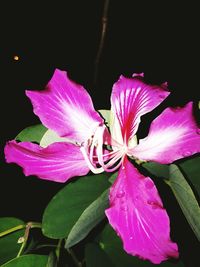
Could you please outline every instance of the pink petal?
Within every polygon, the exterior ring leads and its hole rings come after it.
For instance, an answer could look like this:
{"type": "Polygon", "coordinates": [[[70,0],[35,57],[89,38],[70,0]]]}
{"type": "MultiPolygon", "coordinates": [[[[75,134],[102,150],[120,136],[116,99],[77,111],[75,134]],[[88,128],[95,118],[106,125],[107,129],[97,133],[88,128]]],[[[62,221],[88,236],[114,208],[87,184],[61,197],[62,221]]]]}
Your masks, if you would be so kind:
{"type": "Polygon", "coordinates": [[[15,163],[22,167],[25,175],[27,176],[31,175],[35,175],[42,179],[49,180],[62,183],[66,181],[70,178],[76,176],[86,175],[90,171],[86,164],[79,147],[72,144],[64,143],[55,143],[51,145],[46,148],[42,148],[36,144],[28,142],[24,142],[18,143],[15,141],[11,141],[6,144],[5,149],[5,155],[7,163],[15,163]]]}
{"type": "Polygon", "coordinates": [[[66,72],[56,69],[52,78],[44,91],[26,91],[26,94],[30,99],[33,105],[35,114],[38,115],[43,124],[48,128],[55,131],[61,136],[69,137],[71,139],[78,142],[81,142],[88,139],[93,134],[94,130],[103,120],[100,116],[94,109],[92,101],[89,95],[85,89],[81,86],[75,83],[69,79],[66,72]]]}
{"type": "Polygon", "coordinates": [[[119,171],[118,177],[110,191],[110,208],[106,210],[106,214],[111,225],[123,241],[124,250],[128,253],[143,259],[147,259],[156,264],[157,264],[171,257],[178,258],[178,250],[177,245],[170,240],[170,229],[169,218],[160,198],[157,190],[153,182],[149,177],[145,177],[139,173],[137,169],[126,159],[123,167],[119,171]]]}
{"type": "Polygon", "coordinates": [[[180,108],[168,108],[163,111],[151,124],[149,133],[147,137],[141,140],[137,146],[131,150],[131,154],[135,157],[141,159],[141,160],[154,161],[165,164],[168,164],[176,160],[193,155],[194,154],[200,152],[200,130],[197,125],[194,119],[192,112],[192,101],[185,106],[186,107],[180,108]]]}
{"type": "Polygon", "coordinates": [[[122,132],[122,136],[125,140],[124,141],[128,143],[128,141],[137,131],[141,116],[149,112],[159,105],[169,94],[165,85],[160,86],[156,86],[145,84],[142,80],[141,75],[136,75],[132,78],[127,78],[120,76],[119,80],[114,84],[111,97],[111,107],[115,114],[119,124],[122,132]]]}

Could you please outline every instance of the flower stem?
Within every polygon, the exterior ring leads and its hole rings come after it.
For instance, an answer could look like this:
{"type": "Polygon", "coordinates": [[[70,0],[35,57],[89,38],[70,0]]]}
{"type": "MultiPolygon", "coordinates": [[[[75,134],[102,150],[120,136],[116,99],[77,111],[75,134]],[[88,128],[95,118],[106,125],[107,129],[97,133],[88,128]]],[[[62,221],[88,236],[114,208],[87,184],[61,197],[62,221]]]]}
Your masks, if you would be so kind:
{"type": "Polygon", "coordinates": [[[105,0],[104,4],[102,20],[102,28],[100,41],[99,45],[98,50],[95,61],[94,80],[94,85],[96,85],[98,79],[98,75],[99,63],[103,48],[104,44],[105,38],[107,27],[107,23],[108,19],[107,15],[108,11],[109,3],[110,0],[105,0]]]}

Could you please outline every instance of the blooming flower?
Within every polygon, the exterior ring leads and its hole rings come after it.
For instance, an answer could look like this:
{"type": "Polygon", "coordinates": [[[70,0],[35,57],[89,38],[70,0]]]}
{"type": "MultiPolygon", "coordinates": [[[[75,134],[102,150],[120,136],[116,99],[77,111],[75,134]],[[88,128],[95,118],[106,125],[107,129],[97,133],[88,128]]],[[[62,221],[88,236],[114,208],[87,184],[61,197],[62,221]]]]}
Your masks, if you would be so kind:
{"type": "Polygon", "coordinates": [[[166,84],[159,86],[154,86],[144,83],[142,75],[135,75],[131,78],[120,77],[113,87],[111,98],[111,125],[109,131],[99,113],[95,111],[90,96],[82,86],[76,84],[69,79],[64,71],[56,70],[45,91],[26,91],[34,107],[34,112],[48,129],[47,133],[54,134],[58,141],[46,145],[23,142],[18,143],[14,140],[7,143],[5,150],[6,162],[13,162],[23,167],[24,175],[35,175],[43,179],[60,182],[64,182],[72,177],[86,175],[90,170],[95,173],[106,171],[110,172],[119,169],[117,178],[110,190],[110,206],[106,211],[106,215],[111,225],[122,239],[124,248],[126,252],[157,264],[171,257],[178,257],[178,246],[170,240],[170,225],[168,216],[154,183],[150,178],[142,175],[128,158],[159,162],[167,165],[178,159],[195,154],[200,151],[200,141],[199,130],[192,114],[192,102],[181,108],[167,108],[152,122],[148,136],[137,143],[136,134],[140,121],[141,116],[149,112],[159,105],[169,94],[166,84]]]}

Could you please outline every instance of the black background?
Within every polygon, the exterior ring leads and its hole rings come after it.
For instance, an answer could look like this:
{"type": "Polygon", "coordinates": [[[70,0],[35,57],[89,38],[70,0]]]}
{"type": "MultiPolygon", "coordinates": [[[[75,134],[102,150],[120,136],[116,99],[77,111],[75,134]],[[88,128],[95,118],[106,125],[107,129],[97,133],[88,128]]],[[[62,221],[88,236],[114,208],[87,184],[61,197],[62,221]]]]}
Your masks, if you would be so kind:
{"type": "MultiPolygon", "coordinates": [[[[71,78],[85,87],[92,96],[96,109],[110,107],[110,96],[112,85],[118,78],[120,74],[128,76],[135,72],[144,72],[146,81],[156,83],[168,82],[171,95],[161,107],[169,105],[182,105],[191,100],[196,102],[199,98],[199,43],[198,39],[199,29],[198,9],[194,1],[190,6],[189,2],[177,1],[117,1],[111,0],[109,6],[107,32],[100,62],[98,83],[94,85],[94,64],[100,39],[101,27],[101,19],[104,1],[98,0],[94,1],[29,1],[23,2],[17,1],[1,3],[0,40],[1,118],[1,173],[0,216],[15,216],[27,221],[36,220],[40,221],[45,207],[54,194],[65,185],[40,180],[35,177],[24,177],[21,168],[13,164],[5,164],[3,150],[6,141],[12,139],[25,127],[38,123],[39,119],[33,114],[31,104],[25,95],[25,90],[42,90],[49,80],[56,68],[67,70],[71,78]],[[15,55],[19,55],[19,61],[14,60],[15,55]]],[[[157,109],[152,114],[152,117],[161,111],[157,109]]]]}

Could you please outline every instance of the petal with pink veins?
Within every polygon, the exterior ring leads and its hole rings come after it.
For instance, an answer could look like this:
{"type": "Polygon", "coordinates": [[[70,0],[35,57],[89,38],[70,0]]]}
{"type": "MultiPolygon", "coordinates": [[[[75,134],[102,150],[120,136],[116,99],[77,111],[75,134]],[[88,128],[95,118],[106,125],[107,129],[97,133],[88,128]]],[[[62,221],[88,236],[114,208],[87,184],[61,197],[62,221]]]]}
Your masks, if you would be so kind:
{"type": "Polygon", "coordinates": [[[185,107],[181,108],[168,108],[163,111],[152,123],[150,127],[149,133],[147,137],[139,141],[139,144],[130,151],[130,154],[137,158],[141,160],[153,161],[165,164],[169,164],[176,160],[193,155],[194,154],[200,152],[200,130],[197,125],[193,116],[192,109],[192,102],[189,102],[185,107]]]}
{"type": "Polygon", "coordinates": [[[72,177],[85,175],[90,171],[86,164],[79,147],[72,144],[64,143],[56,143],[52,144],[45,148],[40,147],[39,145],[28,142],[24,142],[18,143],[15,141],[11,141],[6,144],[5,149],[5,156],[7,163],[15,163],[22,167],[25,175],[27,176],[31,175],[35,175],[42,179],[49,180],[62,183],[65,182],[72,177]]]}
{"type": "MultiPolygon", "coordinates": [[[[118,123],[121,129],[121,134],[124,141],[128,143],[129,139],[134,136],[138,128],[140,121],[140,117],[145,114],[151,111],[155,108],[171,93],[167,91],[167,86],[163,84],[164,85],[159,86],[149,85],[143,82],[141,75],[139,76],[135,76],[132,78],[127,78],[120,76],[119,80],[114,84],[111,97],[111,110],[115,115],[114,122],[112,126],[115,128],[115,123],[118,130],[118,123]]],[[[119,142],[122,140],[115,140],[119,142]]]]}
{"type": "Polygon", "coordinates": [[[117,178],[110,191],[110,208],[106,210],[106,214],[111,225],[122,239],[124,250],[128,253],[143,259],[147,259],[156,264],[157,264],[171,257],[178,258],[178,250],[177,245],[170,240],[170,227],[169,218],[166,211],[163,207],[163,205],[153,181],[149,177],[145,177],[141,174],[138,171],[126,158],[124,164],[120,170],[117,178]]]}
{"type": "Polygon", "coordinates": [[[88,93],[82,86],[75,83],[69,79],[66,72],[56,69],[54,73],[52,78],[47,85],[46,89],[43,91],[26,91],[26,95],[30,98],[34,108],[34,112],[40,119],[43,124],[48,128],[55,131],[58,135],[67,137],[77,142],[82,142],[88,139],[93,133],[96,128],[99,124],[103,123],[103,120],[99,114],[94,109],[92,101],[88,93]]]}

